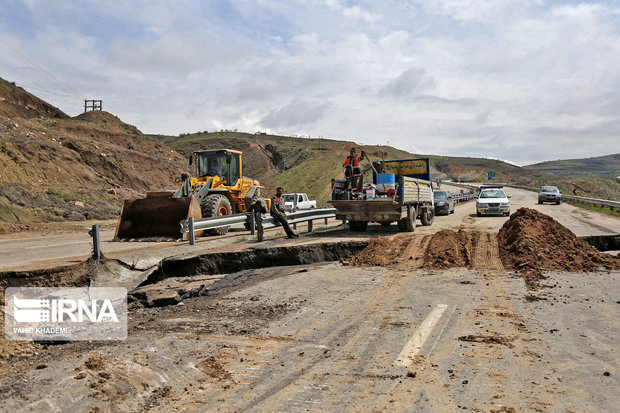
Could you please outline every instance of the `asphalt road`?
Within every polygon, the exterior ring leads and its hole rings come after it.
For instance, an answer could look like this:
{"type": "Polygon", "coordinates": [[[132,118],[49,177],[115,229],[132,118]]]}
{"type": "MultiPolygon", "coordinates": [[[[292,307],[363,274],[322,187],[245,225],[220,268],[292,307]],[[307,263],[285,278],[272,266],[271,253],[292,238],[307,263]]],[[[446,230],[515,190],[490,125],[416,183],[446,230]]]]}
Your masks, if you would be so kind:
{"type": "MultiPolygon", "coordinates": [[[[344,411],[505,412],[528,411],[614,411],[620,403],[620,364],[616,346],[620,339],[620,271],[609,271],[590,274],[546,273],[540,290],[528,290],[520,275],[505,271],[489,236],[473,249],[473,267],[442,270],[415,268],[406,260],[390,267],[349,267],[336,262],[242,271],[245,282],[233,283],[235,274],[215,280],[215,295],[184,299],[182,304],[158,308],[134,308],[130,313],[128,339],[116,342],[71,342],[60,345],[41,345],[26,356],[12,358],[0,380],[0,411],[249,411],[256,412],[344,411]]],[[[524,205],[548,213],[578,235],[620,234],[620,220],[567,205],[536,205],[536,193],[508,189],[514,210],[524,205]]],[[[476,217],[474,203],[458,204],[455,214],[437,217],[432,227],[417,226],[419,234],[429,234],[444,228],[496,232],[507,217],[476,217]]],[[[51,259],[58,248],[70,257],[80,239],[61,238],[24,239],[18,248],[3,239],[2,249],[29,249],[40,259],[51,259]]],[[[379,236],[397,232],[395,226],[370,225],[366,233],[353,233],[345,229],[325,230],[293,240],[280,240],[279,245],[379,236]]],[[[235,237],[202,240],[198,246],[149,246],[136,255],[160,256],[189,249],[196,252],[210,248],[245,248],[252,243],[234,242],[235,237]]],[[[124,248],[146,248],[137,243],[104,243],[104,253],[109,244],[124,248]]],[[[182,282],[203,282],[198,275],[182,282]]],[[[423,254],[414,248],[407,253],[423,254]]]]}
{"type": "MultiPolygon", "coordinates": [[[[92,253],[92,240],[86,227],[82,233],[23,238],[17,235],[0,238],[0,270],[22,269],[26,270],[80,262],[92,253]]],[[[512,213],[522,206],[538,210],[552,217],[579,236],[620,234],[620,219],[603,214],[564,204],[559,205],[549,204],[537,205],[537,193],[518,189],[506,188],[506,192],[511,196],[512,213]]],[[[114,231],[101,231],[101,249],[107,257],[120,257],[124,255],[142,254],[155,257],[162,257],[205,250],[234,242],[240,237],[249,237],[249,233],[241,229],[234,229],[225,237],[200,237],[195,247],[189,247],[187,242],[112,242],[114,231]]],[[[454,214],[447,216],[437,216],[432,226],[424,227],[418,221],[416,231],[424,234],[436,232],[441,229],[472,229],[486,231],[497,231],[508,218],[503,216],[491,216],[477,217],[475,213],[475,200],[465,203],[456,205],[454,214]]],[[[353,235],[357,237],[372,237],[398,232],[395,224],[387,228],[375,224],[369,226],[367,233],[353,235]]],[[[442,188],[458,192],[461,188],[443,185],[442,188]]],[[[282,230],[274,229],[269,232],[273,234],[282,230]]],[[[305,224],[299,226],[303,233],[305,224]]],[[[331,225],[335,225],[339,222],[333,221],[331,225]]]]}
{"type": "Polygon", "coordinates": [[[531,302],[523,280],[496,269],[456,269],[445,271],[411,271],[347,267],[334,263],[250,271],[251,280],[219,296],[184,300],[183,306],[136,310],[131,317],[128,338],[122,342],[98,343],[73,343],[49,347],[30,358],[29,365],[0,384],[0,409],[6,411],[108,411],[207,411],[272,412],[395,411],[453,412],[465,410],[484,412],[545,411],[614,411],[619,402],[620,364],[616,351],[620,332],[618,317],[619,271],[603,275],[551,274],[554,287],[534,294],[541,300],[531,302]]]}

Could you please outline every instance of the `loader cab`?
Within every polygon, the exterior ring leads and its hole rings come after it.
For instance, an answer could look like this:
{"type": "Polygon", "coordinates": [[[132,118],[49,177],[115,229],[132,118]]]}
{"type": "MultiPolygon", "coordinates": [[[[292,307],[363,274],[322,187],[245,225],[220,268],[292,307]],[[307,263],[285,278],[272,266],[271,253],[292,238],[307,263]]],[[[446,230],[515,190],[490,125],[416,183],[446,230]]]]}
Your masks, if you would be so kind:
{"type": "Polygon", "coordinates": [[[226,186],[235,186],[242,175],[241,162],[241,152],[230,150],[211,150],[207,151],[198,151],[194,153],[198,175],[199,178],[218,176],[222,179],[226,179],[226,186]]]}

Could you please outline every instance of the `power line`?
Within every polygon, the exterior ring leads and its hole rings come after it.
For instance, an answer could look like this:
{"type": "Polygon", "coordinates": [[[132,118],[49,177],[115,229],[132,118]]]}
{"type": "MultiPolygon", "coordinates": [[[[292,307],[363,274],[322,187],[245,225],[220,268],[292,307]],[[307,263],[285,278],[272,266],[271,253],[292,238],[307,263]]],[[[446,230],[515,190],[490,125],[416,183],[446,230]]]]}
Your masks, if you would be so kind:
{"type": "Polygon", "coordinates": [[[23,63],[31,67],[41,74],[59,85],[63,88],[71,93],[75,97],[81,99],[80,95],[68,86],[63,83],[47,72],[43,69],[39,67],[25,58],[5,44],[0,41],[0,45],[15,57],[23,63]]]}

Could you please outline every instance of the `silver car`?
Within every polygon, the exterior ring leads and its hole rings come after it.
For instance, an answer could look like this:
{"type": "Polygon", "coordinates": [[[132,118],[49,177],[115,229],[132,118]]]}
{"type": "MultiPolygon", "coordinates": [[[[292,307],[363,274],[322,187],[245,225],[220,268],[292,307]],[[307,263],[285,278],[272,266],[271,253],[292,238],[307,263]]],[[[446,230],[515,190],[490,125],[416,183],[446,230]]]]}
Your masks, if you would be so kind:
{"type": "Polygon", "coordinates": [[[556,186],[543,186],[538,196],[538,204],[542,204],[545,202],[553,202],[559,205],[561,201],[562,196],[559,190],[556,186]]]}
{"type": "Polygon", "coordinates": [[[483,215],[492,214],[502,214],[507,216],[510,215],[510,203],[509,196],[507,196],[503,190],[503,186],[480,186],[480,194],[476,202],[476,212],[479,217],[483,215]]]}

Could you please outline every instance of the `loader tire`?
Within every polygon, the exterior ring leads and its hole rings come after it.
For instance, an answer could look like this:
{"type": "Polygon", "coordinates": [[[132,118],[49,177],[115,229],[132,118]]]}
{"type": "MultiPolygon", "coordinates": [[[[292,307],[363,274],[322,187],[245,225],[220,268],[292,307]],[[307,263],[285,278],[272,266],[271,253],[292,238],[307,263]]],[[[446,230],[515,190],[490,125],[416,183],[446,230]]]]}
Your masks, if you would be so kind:
{"type": "Polygon", "coordinates": [[[433,209],[428,208],[427,212],[421,214],[420,218],[421,222],[424,226],[429,226],[433,223],[434,217],[434,213],[433,209]]]}
{"type": "MultiPolygon", "coordinates": [[[[232,207],[227,197],[217,194],[208,195],[203,202],[201,209],[203,217],[210,217],[223,216],[232,214],[232,207]]],[[[211,235],[225,235],[228,231],[230,227],[221,227],[206,231],[211,235]]]]}

